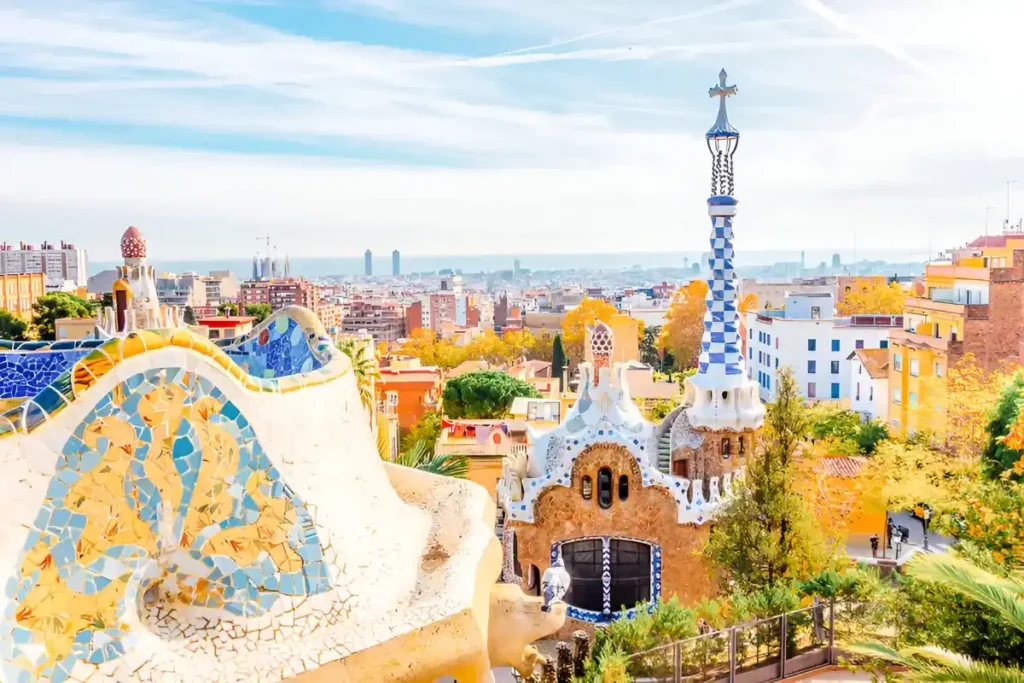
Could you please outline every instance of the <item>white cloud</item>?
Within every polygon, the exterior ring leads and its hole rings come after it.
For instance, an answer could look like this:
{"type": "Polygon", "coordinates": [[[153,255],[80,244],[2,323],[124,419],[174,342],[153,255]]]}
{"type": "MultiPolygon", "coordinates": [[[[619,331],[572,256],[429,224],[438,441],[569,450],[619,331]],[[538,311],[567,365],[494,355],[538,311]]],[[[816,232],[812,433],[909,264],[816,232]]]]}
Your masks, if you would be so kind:
{"type": "Polygon", "coordinates": [[[663,0],[551,3],[546,0],[365,0],[360,9],[406,21],[520,35],[525,47],[484,56],[310,39],[224,15],[218,3],[91,3],[88,13],[71,1],[0,2],[0,110],[0,114],[57,119],[319,145],[341,150],[335,159],[180,152],[127,144],[115,134],[102,144],[86,133],[29,133],[17,122],[0,125],[0,219],[8,239],[57,233],[114,253],[110,238],[130,222],[144,226],[156,251],[179,257],[194,254],[191,238],[212,256],[245,255],[251,235],[268,231],[295,239],[294,254],[359,253],[366,246],[415,252],[453,252],[702,249],[707,236],[704,209],[708,164],[700,132],[713,121],[714,107],[703,94],[724,61],[741,90],[729,107],[744,139],[737,157],[740,249],[840,247],[852,244],[913,248],[933,230],[936,244],[961,242],[983,228],[984,205],[1002,206],[1005,178],[1023,176],[1024,140],[1017,121],[1024,94],[1016,74],[1015,31],[1024,11],[1017,3],[830,1],[686,3],[663,0]],[[360,165],[343,158],[352,145],[392,161],[360,165]]]}

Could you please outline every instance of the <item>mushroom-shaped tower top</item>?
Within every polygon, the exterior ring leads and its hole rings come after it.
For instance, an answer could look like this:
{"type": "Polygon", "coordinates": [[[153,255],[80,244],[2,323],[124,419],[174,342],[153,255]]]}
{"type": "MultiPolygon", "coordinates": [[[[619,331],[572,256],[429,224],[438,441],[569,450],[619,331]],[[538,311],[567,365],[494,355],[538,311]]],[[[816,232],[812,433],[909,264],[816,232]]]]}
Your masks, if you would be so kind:
{"type": "Polygon", "coordinates": [[[145,238],[140,230],[134,226],[130,226],[123,234],[120,242],[122,258],[144,258],[146,255],[146,242],[145,238]]]}

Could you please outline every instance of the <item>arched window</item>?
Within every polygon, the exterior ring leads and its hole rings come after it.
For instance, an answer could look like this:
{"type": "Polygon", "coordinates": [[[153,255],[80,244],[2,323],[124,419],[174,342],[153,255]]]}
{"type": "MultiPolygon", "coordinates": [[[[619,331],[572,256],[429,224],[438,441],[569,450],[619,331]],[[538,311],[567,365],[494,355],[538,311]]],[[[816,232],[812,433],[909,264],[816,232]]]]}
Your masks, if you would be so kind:
{"type": "Polygon", "coordinates": [[[618,498],[623,501],[628,499],[629,493],[629,481],[627,475],[620,475],[618,482],[618,498]]]}
{"type": "Polygon", "coordinates": [[[536,565],[531,564],[528,568],[527,583],[527,594],[535,596],[539,596],[541,593],[541,587],[540,572],[536,565]]]}
{"type": "Polygon", "coordinates": [[[738,455],[742,458],[745,454],[745,441],[744,436],[740,435],[738,438],[738,455]]]}
{"type": "Polygon", "coordinates": [[[721,449],[723,461],[729,459],[731,455],[731,441],[728,437],[724,437],[721,442],[721,449]]]}
{"type": "Polygon", "coordinates": [[[582,495],[585,500],[591,500],[592,496],[592,478],[588,475],[583,476],[581,481],[582,495]]]}
{"type": "Polygon", "coordinates": [[[610,508],[612,501],[612,471],[608,468],[601,468],[598,472],[598,501],[600,506],[605,509],[610,508]]]}

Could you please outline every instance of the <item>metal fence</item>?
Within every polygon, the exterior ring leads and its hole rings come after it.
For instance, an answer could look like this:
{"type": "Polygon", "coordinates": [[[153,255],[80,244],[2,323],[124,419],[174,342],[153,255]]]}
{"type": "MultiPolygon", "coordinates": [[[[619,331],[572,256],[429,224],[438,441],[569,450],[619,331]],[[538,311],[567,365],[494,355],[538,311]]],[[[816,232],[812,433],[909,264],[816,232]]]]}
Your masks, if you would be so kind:
{"type": "Polygon", "coordinates": [[[764,683],[781,680],[807,671],[835,663],[835,603],[828,602],[698,636],[631,655],[629,669],[635,683],[705,683],[709,682],[748,683],[764,683]]]}

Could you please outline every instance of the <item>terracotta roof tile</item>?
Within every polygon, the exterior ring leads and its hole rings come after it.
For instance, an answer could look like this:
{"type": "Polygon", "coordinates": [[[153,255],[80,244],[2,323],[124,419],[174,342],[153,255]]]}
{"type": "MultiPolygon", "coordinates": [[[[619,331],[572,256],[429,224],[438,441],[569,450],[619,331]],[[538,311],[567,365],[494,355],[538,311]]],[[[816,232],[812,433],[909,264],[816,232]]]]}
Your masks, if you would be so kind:
{"type": "Polygon", "coordinates": [[[864,366],[869,375],[874,379],[882,379],[888,377],[889,354],[887,349],[859,349],[854,352],[858,359],[864,366]]]}

